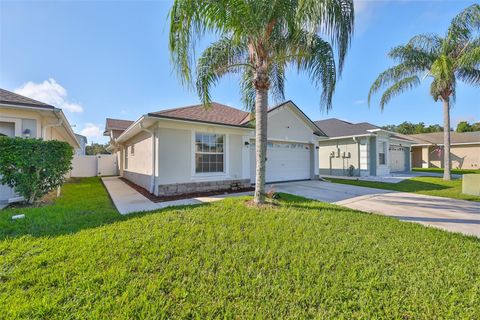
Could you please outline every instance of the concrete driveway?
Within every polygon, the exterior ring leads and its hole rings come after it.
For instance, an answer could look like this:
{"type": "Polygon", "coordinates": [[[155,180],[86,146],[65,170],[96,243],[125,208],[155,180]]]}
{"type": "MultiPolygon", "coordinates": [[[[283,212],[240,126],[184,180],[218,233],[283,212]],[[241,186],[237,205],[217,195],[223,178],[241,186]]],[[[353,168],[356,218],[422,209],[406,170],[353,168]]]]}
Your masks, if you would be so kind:
{"type": "Polygon", "coordinates": [[[303,181],[275,184],[275,189],[280,192],[288,193],[316,200],[332,203],[354,209],[394,217],[404,221],[409,221],[450,231],[480,237],[480,203],[475,202],[408,193],[362,187],[318,181],[303,181]]]}

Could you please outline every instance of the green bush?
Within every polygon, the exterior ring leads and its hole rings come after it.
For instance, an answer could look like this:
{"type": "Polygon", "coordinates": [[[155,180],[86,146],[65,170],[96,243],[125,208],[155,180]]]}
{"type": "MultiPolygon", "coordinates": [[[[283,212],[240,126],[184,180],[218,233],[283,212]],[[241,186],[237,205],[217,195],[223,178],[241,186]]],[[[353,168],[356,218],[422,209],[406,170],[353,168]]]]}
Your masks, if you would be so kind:
{"type": "Polygon", "coordinates": [[[43,196],[61,185],[64,181],[66,173],[71,169],[71,162],[73,155],[73,149],[68,143],[54,140],[50,141],[44,141],[41,139],[29,139],[4,137],[0,137],[0,183],[8,185],[23,197],[28,203],[32,203],[43,196]]]}

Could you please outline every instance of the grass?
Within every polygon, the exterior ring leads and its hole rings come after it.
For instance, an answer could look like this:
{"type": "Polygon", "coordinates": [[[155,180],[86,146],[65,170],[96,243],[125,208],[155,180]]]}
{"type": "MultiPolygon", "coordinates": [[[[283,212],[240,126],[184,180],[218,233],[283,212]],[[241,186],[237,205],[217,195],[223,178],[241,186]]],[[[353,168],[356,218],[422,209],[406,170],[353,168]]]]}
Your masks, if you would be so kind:
{"type": "Polygon", "coordinates": [[[17,208],[7,209],[0,211],[0,239],[10,236],[30,235],[35,236],[54,236],[78,231],[85,228],[90,228],[122,219],[111,202],[105,189],[98,178],[87,178],[79,180],[71,180],[73,183],[66,183],[62,188],[62,196],[56,201],[55,205],[51,205],[35,208],[17,208]],[[26,213],[26,218],[16,221],[12,224],[11,216],[26,213]]]}
{"type": "Polygon", "coordinates": [[[12,319],[86,319],[109,318],[123,319],[154,318],[378,318],[427,319],[454,318],[475,319],[480,313],[480,239],[446,232],[381,216],[366,214],[336,206],[282,194],[278,207],[258,209],[245,206],[246,198],[237,198],[200,206],[166,209],[151,213],[114,218],[112,206],[97,179],[87,179],[81,183],[65,185],[63,197],[50,207],[22,210],[30,221],[28,225],[3,218],[12,214],[11,210],[1,211],[3,227],[10,225],[7,237],[0,241],[0,317],[12,319]],[[43,215],[60,226],[47,226],[43,215]],[[65,221],[67,217],[75,219],[78,228],[65,221]],[[34,228],[37,219],[42,227],[34,228]]]}
{"type": "Polygon", "coordinates": [[[391,183],[343,179],[331,178],[327,179],[332,182],[366,187],[384,189],[405,192],[409,192],[428,195],[480,202],[480,197],[466,194],[462,194],[462,179],[457,179],[449,181],[445,181],[440,177],[415,177],[410,179],[402,181],[398,183],[391,183]]]}
{"type": "MultiPolygon", "coordinates": [[[[480,169],[451,169],[451,173],[454,174],[472,174],[470,173],[480,174],[480,169]]],[[[413,168],[412,171],[421,172],[441,173],[443,174],[444,170],[443,168],[413,168]]]]}

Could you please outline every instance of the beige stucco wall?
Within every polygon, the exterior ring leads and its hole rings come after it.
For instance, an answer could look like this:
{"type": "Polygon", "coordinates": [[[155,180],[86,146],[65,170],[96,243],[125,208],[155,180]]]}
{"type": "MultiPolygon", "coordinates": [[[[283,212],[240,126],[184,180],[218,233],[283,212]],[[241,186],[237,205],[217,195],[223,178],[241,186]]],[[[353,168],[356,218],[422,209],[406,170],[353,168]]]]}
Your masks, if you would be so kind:
{"type": "MultiPolygon", "coordinates": [[[[452,168],[457,169],[480,169],[480,144],[475,145],[457,145],[451,146],[451,154],[452,168]]],[[[417,146],[413,148],[413,154],[412,163],[413,167],[436,168],[443,168],[443,153],[435,151],[437,147],[431,146],[417,146]]]]}
{"type": "Polygon", "coordinates": [[[347,175],[349,166],[352,165],[355,169],[355,175],[358,175],[359,163],[359,157],[358,144],[351,138],[346,139],[332,140],[319,142],[319,162],[320,174],[329,175],[347,175]],[[347,156],[350,152],[350,158],[343,157],[344,152],[347,156]],[[333,151],[334,157],[330,156],[333,151]],[[340,155],[337,153],[340,152],[340,155]]]}
{"type": "Polygon", "coordinates": [[[59,121],[53,112],[48,110],[43,111],[35,110],[26,110],[2,107],[0,105],[0,121],[15,122],[15,136],[24,136],[23,133],[25,129],[30,129],[30,138],[38,138],[42,137],[46,140],[53,140],[64,141],[68,143],[74,148],[78,148],[73,138],[68,133],[64,126],[46,128],[44,138],[43,136],[43,129],[46,125],[53,124],[57,124],[59,121]]]}
{"type": "Polygon", "coordinates": [[[465,169],[480,169],[480,144],[475,145],[464,145],[454,146],[451,148],[452,158],[452,168],[465,169]]]}

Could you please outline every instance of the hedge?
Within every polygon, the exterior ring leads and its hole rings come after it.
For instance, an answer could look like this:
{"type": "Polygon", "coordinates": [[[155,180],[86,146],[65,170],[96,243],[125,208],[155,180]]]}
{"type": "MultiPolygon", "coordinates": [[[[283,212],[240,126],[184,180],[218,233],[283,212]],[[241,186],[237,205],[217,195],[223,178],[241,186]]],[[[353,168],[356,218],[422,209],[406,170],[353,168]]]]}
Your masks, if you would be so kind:
{"type": "Polygon", "coordinates": [[[71,168],[71,162],[73,155],[73,149],[68,143],[54,140],[50,141],[45,141],[41,139],[26,139],[17,137],[13,138],[9,137],[0,137],[0,183],[10,186],[30,204],[63,184],[65,176],[71,168]]]}

